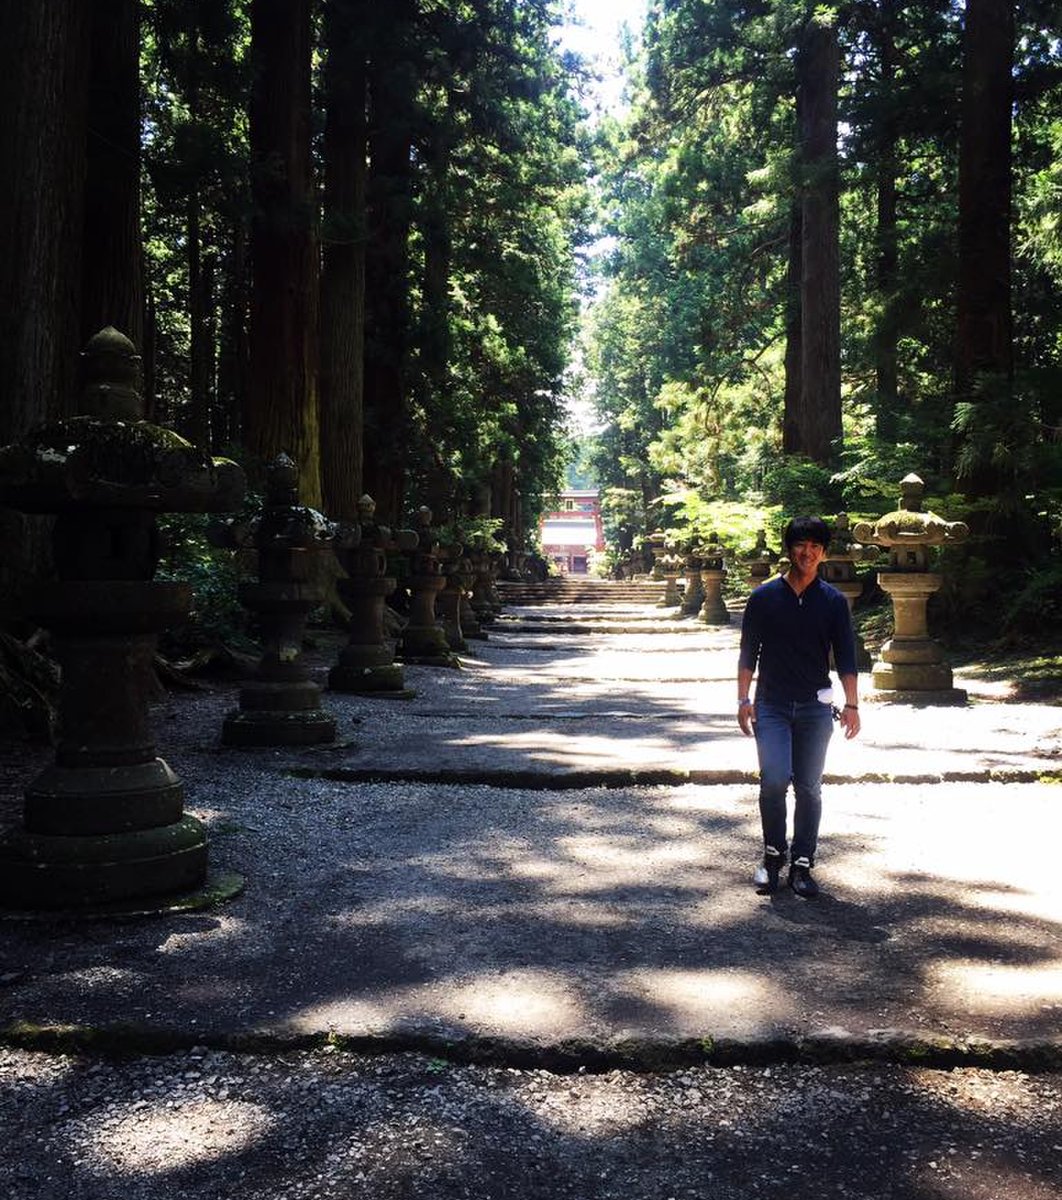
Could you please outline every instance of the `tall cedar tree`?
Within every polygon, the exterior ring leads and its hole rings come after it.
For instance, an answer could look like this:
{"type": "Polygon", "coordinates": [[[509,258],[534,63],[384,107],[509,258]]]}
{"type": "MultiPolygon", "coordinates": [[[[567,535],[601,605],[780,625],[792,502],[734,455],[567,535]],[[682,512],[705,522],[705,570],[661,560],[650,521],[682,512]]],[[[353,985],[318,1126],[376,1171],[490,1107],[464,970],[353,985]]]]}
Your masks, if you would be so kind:
{"type": "Polygon", "coordinates": [[[140,217],[140,13],[138,0],[94,0],[91,6],[91,60],[88,95],[87,150],[82,276],[81,341],[85,341],[105,325],[114,325],[141,347],[144,333],[143,292],[143,262],[140,217]]]}
{"type": "Polygon", "coordinates": [[[402,512],[408,437],[407,383],[410,333],[409,248],[413,203],[412,151],[417,111],[416,0],[397,0],[385,9],[373,12],[369,76],[369,119],[370,169],[367,186],[366,306],[364,382],[364,432],[363,477],[365,489],[377,503],[377,517],[385,524],[394,523],[402,512]]]}
{"type": "Polygon", "coordinates": [[[801,284],[800,292],[801,380],[799,408],[784,415],[785,453],[803,455],[823,465],[831,460],[834,440],[841,437],[839,222],[837,144],[837,113],[840,55],[835,21],[812,17],[805,26],[796,53],[801,187],[801,284]]]}
{"type": "Polygon", "coordinates": [[[251,11],[252,92],[250,110],[253,210],[251,237],[252,287],[250,319],[251,387],[244,422],[245,445],[260,465],[284,451],[297,461],[300,475],[300,496],[305,504],[321,505],[318,386],[317,381],[318,252],[311,154],[311,0],[254,0],[251,11]]]}
{"type": "Polygon", "coordinates": [[[959,259],[957,305],[956,391],[959,398],[969,398],[977,374],[985,372],[1011,377],[1013,370],[1010,239],[1012,168],[1011,131],[1013,95],[1014,5],[1006,0],[967,0],[964,36],[959,172],[959,259]]]}
{"type": "MultiPolygon", "coordinates": [[[[47,4],[27,4],[19,0],[0,2],[0,112],[0,159],[7,175],[0,196],[0,372],[5,395],[0,406],[0,445],[8,444],[39,423],[71,410],[75,394],[75,371],[80,339],[80,270],[84,204],[85,123],[89,52],[89,12],[82,0],[60,0],[47,4]]],[[[41,522],[0,508],[0,535],[6,550],[0,557],[0,617],[7,618],[23,587],[46,559],[47,546],[41,522]]]]}
{"type": "Polygon", "coordinates": [[[364,34],[367,17],[365,0],[328,0],[324,10],[325,68],[324,199],[320,329],[321,463],[324,508],[332,518],[354,520],[362,491],[365,277],[365,208],[367,132],[367,46],[364,34]]]}

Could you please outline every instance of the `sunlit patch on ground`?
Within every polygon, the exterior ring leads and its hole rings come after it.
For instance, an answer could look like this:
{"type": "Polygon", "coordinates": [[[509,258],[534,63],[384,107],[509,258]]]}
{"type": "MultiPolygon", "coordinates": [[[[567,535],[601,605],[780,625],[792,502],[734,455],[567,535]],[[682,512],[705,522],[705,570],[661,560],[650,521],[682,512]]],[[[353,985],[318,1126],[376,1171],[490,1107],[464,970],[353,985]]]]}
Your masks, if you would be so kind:
{"type": "Polygon", "coordinates": [[[170,1101],[140,1100],[109,1107],[103,1114],[87,1116],[68,1123],[70,1141],[78,1146],[85,1166],[106,1173],[118,1172],[141,1175],[170,1172],[213,1161],[242,1150],[268,1135],[276,1123],[271,1111],[264,1106],[223,1097],[201,1096],[170,1101]]]}
{"type": "Polygon", "coordinates": [[[427,984],[376,995],[371,1002],[352,997],[309,1007],[293,1018],[292,1027],[301,1030],[316,1030],[330,1026],[348,1032],[365,1032],[374,1034],[401,1029],[410,1024],[422,1025],[426,1016],[450,1026],[469,1026],[484,1034],[530,1038],[570,1037],[584,1019],[583,1005],[577,991],[552,972],[519,969],[427,984]]]}
{"type": "Polygon", "coordinates": [[[1021,1007],[1032,1005],[1036,1010],[1062,1004],[1062,964],[1056,960],[1042,965],[1009,965],[963,961],[933,964],[928,970],[932,988],[948,1004],[961,1004],[970,1011],[981,1014],[1003,1013],[1012,1014],[1021,1007]]]}

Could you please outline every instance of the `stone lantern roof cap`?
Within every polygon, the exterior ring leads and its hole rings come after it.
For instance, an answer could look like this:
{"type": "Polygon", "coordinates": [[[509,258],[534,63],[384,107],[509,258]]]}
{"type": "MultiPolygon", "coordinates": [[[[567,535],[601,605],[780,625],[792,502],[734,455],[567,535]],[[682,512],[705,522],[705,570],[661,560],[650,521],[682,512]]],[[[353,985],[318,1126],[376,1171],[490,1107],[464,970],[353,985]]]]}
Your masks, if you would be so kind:
{"type": "Polygon", "coordinates": [[[239,505],[245,489],[244,471],[232,460],[211,457],[174,432],[144,420],[142,401],[138,390],[139,358],[131,341],[110,326],[94,336],[82,356],[83,385],[78,414],[39,426],[17,442],[0,449],[0,502],[25,513],[57,513],[74,508],[121,508],[165,512],[203,512],[231,510],[239,505]]]}
{"type": "Polygon", "coordinates": [[[898,509],[883,515],[873,522],[860,522],[852,531],[854,538],[861,542],[869,542],[888,547],[900,545],[917,546],[933,546],[961,542],[969,536],[969,528],[964,522],[951,522],[930,511],[921,509],[925,486],[921,478],[912,473],[901,481],[901,495],[898,509]]]}

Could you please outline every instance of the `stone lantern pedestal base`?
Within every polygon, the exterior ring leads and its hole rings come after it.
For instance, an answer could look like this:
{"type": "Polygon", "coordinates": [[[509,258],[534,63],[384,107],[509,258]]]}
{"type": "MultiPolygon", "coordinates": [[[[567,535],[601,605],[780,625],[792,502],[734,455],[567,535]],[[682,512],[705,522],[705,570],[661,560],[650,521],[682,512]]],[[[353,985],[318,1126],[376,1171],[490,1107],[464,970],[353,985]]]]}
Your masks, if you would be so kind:
{"type": "Polygon", "coordinates": [[[440,626],[415,626],[411,624],[404,628],[396,655],[406,664],[459,668],[460,664],[456,656],[452,654],[444,632],[440,626]]]}
{"type": "Polygon", "coordinates": [[[11,832],[0,842],[0,905],[21,908],[83,910],[120,901],[187,892],[202,886],[207,874],[207,839],[203,824],[189,815],[171,825],[149,829],[73,836],[41,834],[22,829],[11,832]]]}
{"type": "Polygon", "coordinates": [[[376,696],[405,698],[414,694],[405,688],[403,669],[401,665],[395,663],[393,652],[389,646],[372,644],[358,645],[343,646],[338,655],[338,662],[329,670],[328,685],[331,690],[355,694],[371,694],[376,696]]]}
{"type": "Polygon", "coordinates": [[[871,675],[875,689],[890,693],[889,698],[924,704],[961,704],[967,701],[967,692],[952,686],[953,678],[950,666],[945,662],[942,647],[928,633],[926,610],[928,599],[941,585],[941,575],[930,572],[880,572],[878,578],[879,584],[892,600],[894,612],[895,635],[882,646],[879,662],[874,664],[871,675]]]}
{"type": "Polygon", "coordinates": [[[317,683],[303,680],[294,682],[266,681],[254,683],[240,691],[240,709],[229,714],[223,723],[222,740],[224,745],[247,747],[276,745],[281,746],[299,746],[325,744],[336,740],[336,723],[334,717],[320,707],[321,693],[317,683]]]}
{"type": "Polygon", "coordinates": [[[722,598],[722,586],[726,574],[724,570],[706,569],[702,571],[702,581],[705,593],[705,598],[698,617],[699,621],[706,624],[724,625],[730,623],[730,615],[722,598]]]}

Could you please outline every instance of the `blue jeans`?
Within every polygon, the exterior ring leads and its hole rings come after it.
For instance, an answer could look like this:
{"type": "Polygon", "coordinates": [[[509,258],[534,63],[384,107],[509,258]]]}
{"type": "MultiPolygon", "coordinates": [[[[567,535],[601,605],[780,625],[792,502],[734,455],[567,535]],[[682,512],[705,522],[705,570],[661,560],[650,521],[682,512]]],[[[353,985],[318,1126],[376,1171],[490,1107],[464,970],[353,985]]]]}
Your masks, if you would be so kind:
{"type": "Polygon", "coordinates": [[[792,781],[795,799],[794,822],[791,861],[804,857],[814,864],[821,813],[821,786],[827,748],[833,729],[831,705],[815,702],[776,703],[756,701],[755,735],[760,769],[760,789],[759,802],[765,847],[772,847],[784,856],[787,850],[787,789],[792,781]]]}

